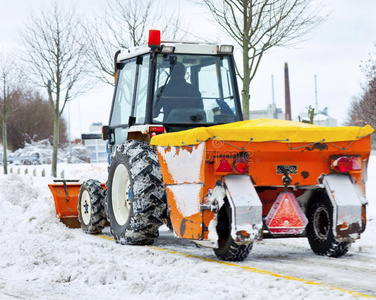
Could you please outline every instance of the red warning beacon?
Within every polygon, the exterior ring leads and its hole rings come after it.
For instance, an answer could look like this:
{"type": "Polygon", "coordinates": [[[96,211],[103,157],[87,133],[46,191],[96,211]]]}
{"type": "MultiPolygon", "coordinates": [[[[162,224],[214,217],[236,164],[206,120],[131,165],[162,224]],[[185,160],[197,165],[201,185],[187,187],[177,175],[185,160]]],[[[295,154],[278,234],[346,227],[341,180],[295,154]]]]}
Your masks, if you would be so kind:
{"type": "Polygon", "coordinates": [[[149,30],[148,45],[149,47],[154,48],[160,47],[161,43],[161,34],[160,30],[149,30]]]}

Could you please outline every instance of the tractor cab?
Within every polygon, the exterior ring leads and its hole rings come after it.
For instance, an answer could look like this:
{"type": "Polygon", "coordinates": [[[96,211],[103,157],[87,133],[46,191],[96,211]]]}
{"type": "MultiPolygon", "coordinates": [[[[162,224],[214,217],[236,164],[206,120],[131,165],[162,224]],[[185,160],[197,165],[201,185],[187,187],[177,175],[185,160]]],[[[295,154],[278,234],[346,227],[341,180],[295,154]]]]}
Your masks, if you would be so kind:
{"type": "Polygon", "coordinates": [[[116,144],[120,144],[130,139],[149,141],[152,136],[160,133],[180,131],[196,127],[209,126],[233,122],[242,120],[241,108],[237,85],[233,55],[233,47],[228,45],[207,44],[172,42],[160,42],[160,31],[150,31],[148,46],[131,49],[116,56],[116,83],[109,123],[109,126],[104,126],[104,139],[108,138],[112,153],[116,144]]]}

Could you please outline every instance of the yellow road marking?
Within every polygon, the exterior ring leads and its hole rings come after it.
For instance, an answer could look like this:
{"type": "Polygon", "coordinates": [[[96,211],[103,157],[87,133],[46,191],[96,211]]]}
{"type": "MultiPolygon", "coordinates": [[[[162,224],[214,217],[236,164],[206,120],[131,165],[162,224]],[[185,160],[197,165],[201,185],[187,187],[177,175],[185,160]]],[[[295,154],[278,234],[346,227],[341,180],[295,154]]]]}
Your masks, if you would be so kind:
{"type": "Polygon", "coordinates": [[[96,236],[101,238],[104,239],[112,241],[114,241],[114,238],[106,235],[96,235],[96,236]]]}
{"type": "MultiPolygon", "coordinates": [[[[150,248],[158,251],[162,251],[191,258],[199,259],[203,261],[216,263],[232,267],[236,267],[249,272],[255,273],[272,276],[273,277],[282,278],[287,280],[301,282],[308,285],[314,285],[342,292],[357,297],[372,298],[376,298],[376,297],[370,295],[364,294],[358,292],[337,287],[317,282],[307,280],[297,277],[289,276],[265,270],[244,266],[238,264],[207,258],[185,253],[183,252],[168,249],[154,246],[147,246],[150,248]]],[[[98,237],[109,240],[114,241],[114,238],[106,235],[98,235],[98,237]]]]}

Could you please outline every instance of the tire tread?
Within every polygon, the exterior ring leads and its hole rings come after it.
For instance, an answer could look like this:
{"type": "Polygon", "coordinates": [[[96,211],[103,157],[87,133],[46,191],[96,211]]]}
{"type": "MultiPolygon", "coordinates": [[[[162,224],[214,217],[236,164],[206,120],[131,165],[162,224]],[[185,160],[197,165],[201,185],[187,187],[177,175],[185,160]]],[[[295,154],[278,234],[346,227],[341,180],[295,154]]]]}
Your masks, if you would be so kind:
{"type": "Polygon", "coordinates": [[[111,231],[117,243],[132,245],[150,245],[159,234],[158,229],[163,224],[162,217],[165,213],[166,205],[162,200],[164,189],[162,176],[156,153],[148,143],[135,140],[131,140],[119,145],[111,160],[112,162],[110,168],[114,169],[119,163],[125,163],[131,179],[132,191],[132,203],[131,207],[132,211],[129,222],[127,222],[125,230],[119,230],[113,227],[111,231]]]}
{"type": "Polygon", "coordinates": [[[105,191],[102,187],[102,184],[98,180],[90,179],[83,182],[80,189],[78,200],[78,218],[81,224],[81,227],[84,232],[88,234],[100,234],[104,228],[106,220],[104,204],[105,200],[105,191]],[[84,224],[82,217],[81,206],[81,197],[85,189],[89,193],[91,204],[91,216],[90,221],[88,225],[84,224]]]}

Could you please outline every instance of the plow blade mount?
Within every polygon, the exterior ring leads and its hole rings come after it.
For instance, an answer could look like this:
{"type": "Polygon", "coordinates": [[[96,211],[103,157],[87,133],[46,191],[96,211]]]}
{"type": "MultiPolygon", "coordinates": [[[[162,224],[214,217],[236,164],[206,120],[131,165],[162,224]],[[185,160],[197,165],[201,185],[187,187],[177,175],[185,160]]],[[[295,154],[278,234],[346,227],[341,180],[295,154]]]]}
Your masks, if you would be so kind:
{"type": "Polygon", "coordinates": [[[54,180],[54,183],[48,185],[53,195],[54,200],[56,209],[56,213],[61,222],[65,224],[67,227],[74,228],[79,228],[81,227],[80,223],[78,219],[78,212],[77,208],[78,202],[78,197],[81,185],[78,181],[80,180],[54,180]]]}

